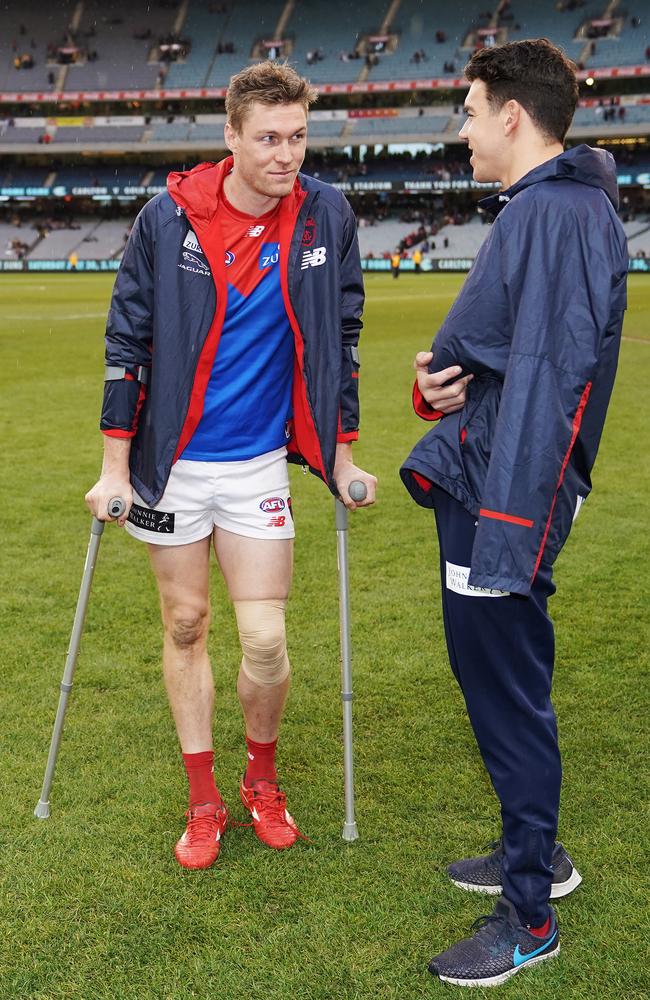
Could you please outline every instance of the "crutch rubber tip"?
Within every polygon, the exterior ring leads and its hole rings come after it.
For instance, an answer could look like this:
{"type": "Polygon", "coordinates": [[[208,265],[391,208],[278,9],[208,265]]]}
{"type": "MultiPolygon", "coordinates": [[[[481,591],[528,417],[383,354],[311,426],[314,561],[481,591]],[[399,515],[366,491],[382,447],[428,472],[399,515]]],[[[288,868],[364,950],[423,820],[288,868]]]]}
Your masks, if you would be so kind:
{"type": "Polygon", "coordinates": [[[367,488],[364,482],[355,480],[350,483],[348,488],[348,492],[351,499],[356,502],[363,501],[367,495],[367,488]]]}
{"type": "Polygon", "coordinates": [[[342,835],[342,839],[348,842],[353,842],[359,838],[356,821],[351,823],[345,822],[343,828],[342,835]]]}
{"type": "Polygon", "coordinates": [[[50,808],[49,801],[45,802],[43,800],[39,800],[34,811],[34,817],[41,819],[46,819],[50,817],[50,808]]]}

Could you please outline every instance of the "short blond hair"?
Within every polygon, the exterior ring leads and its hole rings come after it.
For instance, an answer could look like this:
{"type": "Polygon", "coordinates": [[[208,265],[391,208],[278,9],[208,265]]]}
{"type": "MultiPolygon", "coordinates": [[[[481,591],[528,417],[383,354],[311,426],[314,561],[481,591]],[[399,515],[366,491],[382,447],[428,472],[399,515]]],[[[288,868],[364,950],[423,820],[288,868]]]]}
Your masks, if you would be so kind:
{"type": "Polygon", "coordinates": [[[318,98],[318,91],[304,78],[288,65],[267,60],[245,68],[231,78],[225,100],[225,107],[229,124],[238,134],[253,103],[257,102],[265,105],[290,104],[301,104],[307,114],[310,106],[318,98]]]}

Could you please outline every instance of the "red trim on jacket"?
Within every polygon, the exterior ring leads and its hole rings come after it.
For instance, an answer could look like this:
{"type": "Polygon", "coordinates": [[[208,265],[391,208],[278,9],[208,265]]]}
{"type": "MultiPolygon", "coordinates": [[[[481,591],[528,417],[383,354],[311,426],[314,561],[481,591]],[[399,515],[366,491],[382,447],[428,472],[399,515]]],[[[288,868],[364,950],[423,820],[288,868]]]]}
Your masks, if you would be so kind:
{"type": "Polygon", "coordinates": [[[123,438],[130,439],[134,437],[136,432],[134,431],[129,431],[118,429],[102,429],[102,433],[106,436],[116,438],[123,438]]]}
{"type": "Polygon", "coordinates": [[[224,177],[229,173],[232,165],[232,158],[228,158],[217,165],[210,163],[201,164],[188,174],[171,174],[168,179],[168,190],[175,203],[182,207],[209,263],[216,292],[216,309],[197,364],[186,416],[173,459],[174,464],[191,439],[203,415],[205,396],[217,351],[227,307],[227,282],[225,272],[225,252],[220,226],[215,223],[224,177]]]}
{"type": "Polygon", "coordinates": [[[540,546],[531,580],[533,582],[539,568],[549,532],[557,498],[572,451],[579,432],[584,412],[589,398],[592,382],[590,381],[585,386],[573,420],[571,439],[563,461],[545,529],[540,546]]]}
{"type": "Polygon", "coordinates": [[[337,443],[347,443],[358,440],[358,431],[353,431],[351,432],[339,432],[337,435],[337,443]]]}
{"type": "Polygon", "coordinates": [[[320,443],[309,404],[304,373],[304,343],[301,331],[289,297],[288,286],[288,273],[289,253],[296,220],[307,194],[296,181],[292,194],[282,200],[280,212],[280,272],[282,296],[289,321],[294,335],[295,355],[292,394],[293,416],[293,437],[287,444],[288,451],[300,454],[312,468],[316,469],[327,483],[320,443]]]}
{"type": "Polygon", "coordinates": [[[416,472],[412,471],[411,474],[415,480],[422,490],[426,492],[430,492],[433,486],[433,483],[422,475],[416,472]]]}
{"type": "Polygon", "coordinates": [[[426,420],[431,421],[438,420],[444,416],[443,412],[435,409],[425,400],[419,388],[416,380],[414,384],[412,398],[413,407],[417,415],[426,420]]]}
{"type": "Polygon", "coordinates": [[[484,517],[502,521],[530,528],[534,527],[534,521],[529,519],[523,518],[505,513],[486,509],[479,509],[479,515],[484,517]]]}
{"type": "MultiPolygon", "coordinates": [[[[206,391],[216,355],[227,306],[227,281],[225,269],[225,253],[220,227],[215,221],[225,178],[232,168],[234,158],[228,157],[218,164],[206,163],[200,164],[187,174],[171,173],[168,179],[168,192],[176,204],[183,208],[210,266],[216,290],[216,310],[198,361],[186,417],[174,457],[174,463],[189,442],[202,416],[206,391]]],[[[307,398],[303,363],[304,345],[301,331],[291,305],[288,293],[288,263],[290,246],[297,218],[307,194],[296,179],[293,191],[280,201],[280,271],[283,300],[294,336],[295,354],[292,398],[294,435],[287,449],[298,453],[326,479],[320,444],[307,398]]]]}

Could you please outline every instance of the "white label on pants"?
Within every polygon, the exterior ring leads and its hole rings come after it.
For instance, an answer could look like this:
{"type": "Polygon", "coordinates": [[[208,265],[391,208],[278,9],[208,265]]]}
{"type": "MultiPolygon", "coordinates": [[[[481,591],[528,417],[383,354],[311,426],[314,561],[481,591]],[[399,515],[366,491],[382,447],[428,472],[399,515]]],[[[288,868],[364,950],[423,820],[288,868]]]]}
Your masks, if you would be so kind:
{"type": "Polygon", "coordinates": [[[464,596],[475,597],[500,597],[509,596],[509,592],[505,592],[489,588],[482,588],[469,585],[468,580],[470,571],[469,567],[460,566],[446,561],[446,585],[447,589],[464,596]]]}

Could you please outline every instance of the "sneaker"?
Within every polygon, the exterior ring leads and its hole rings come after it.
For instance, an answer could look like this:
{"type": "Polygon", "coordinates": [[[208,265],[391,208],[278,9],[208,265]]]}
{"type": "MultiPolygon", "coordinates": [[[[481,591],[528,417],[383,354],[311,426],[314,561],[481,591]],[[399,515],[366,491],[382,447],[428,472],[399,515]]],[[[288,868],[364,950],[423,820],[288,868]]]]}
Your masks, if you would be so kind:
{"type": "Polygon", "coordinates": [[[203,869],[213,865],[219,854],[222,836],[227,826],[228,816],[225,803],[218,804],[210,803],[195,806],[186,812],[187,824],[186,830],[175,846],[175,857],[181,866],[188,869],[203,869]]]}
{"type": "Polygon", "coordinates": [[[427,969],[442,981],[461,986],[478,987],[499,986],[522,969],[557,955],[560,950],[558,929],[555,912],[550,908],[550,926],[548,935],[543,938],[538,937],[521,925],[516,909],[507,899],[503,898],[497,902],[492,915],[479,917],[472,926],[477,929],[472,936],[457,943],[449,949],[431,960],[427,969]]]}
{"type": "MultiPolygon", "coordinates": [[[[498,839],[487,846],[495,848],[489,855],[461,860],[448,866],[447,873],[454,884],[464,890],[496,895],[502,894],[501,869],[503,853],[502,842],[498,839]]],[[[553,877],[550,894],[551,898],[560,898],[569,894],[583,881],[576,869],[570,856],[561,843],[555,844],[552,856],[553,877]]]]}
{"type": "Polygon", "coordinates": [[[252,824],[257,837],[268,846],[279,850],[291,847],[298,838],[307,839],[300,832],[294,819],[286,808],[286,795],[275,782],[259,779],[252,782],[250,787],[246,787],[243,779],[240,788],[241,801],[252,817],[252,824]]]}

